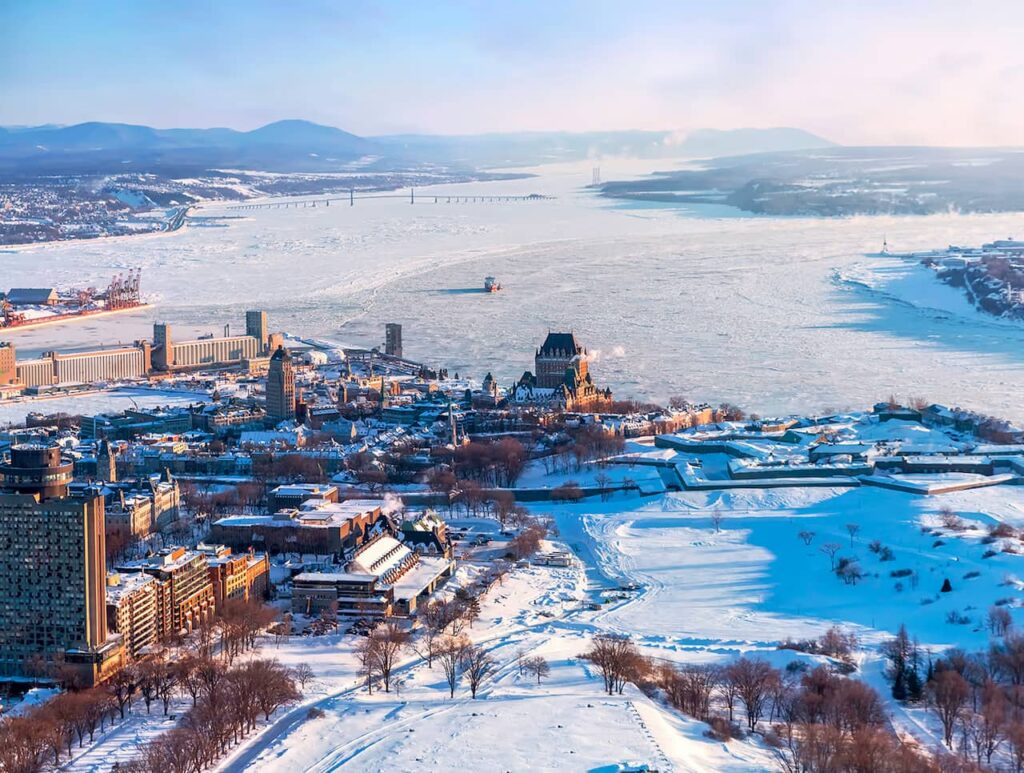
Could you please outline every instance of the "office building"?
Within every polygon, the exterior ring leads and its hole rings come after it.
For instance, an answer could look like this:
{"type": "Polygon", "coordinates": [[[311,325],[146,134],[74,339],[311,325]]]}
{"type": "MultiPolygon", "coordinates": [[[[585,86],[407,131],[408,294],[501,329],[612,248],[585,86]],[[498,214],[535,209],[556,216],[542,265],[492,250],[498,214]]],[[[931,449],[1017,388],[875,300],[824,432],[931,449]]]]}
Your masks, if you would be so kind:
{"type": "Polygon", "coordinates": [[[268,417],[276,422],[294,420],[296,415],[295,384],[295,377],[293,364],[287,349],[280,347],[272,355],[267,378],[266,395],[268,417]]]}
{"type": "Polygon", "coordinates": [[[246,551],[251,548],[272,553],[305,553],[341,555],[358,547],[374,535],[387,528],[387,518],[383,515],[380,500],[349,500],[342,502],[331,502],[324,500],[312,500],[304,503],[300,509],[283,510],[272,515],[232,515],[216,521],[211,528],[210,540],[227,545],[238,551],[246,551]]]}
{"type": "Polygon", "coordinates": [[[229,547],[222,545],[211,545],[200,543],[196,548],[207,556],[208,574],[213,588],[216,610],[221,611],[226,603],[233,601],[262,601],[269,597],[269,560],[267,554],[254,552],[234,554],[229,547]]]}
{"type": "Polygon", "coordinates": [[[387,323],[385,327],[386,338],[385,341],[385,354],[399,358],[403,357],[402,334],[402,325],[395,323],[387,323]]]}

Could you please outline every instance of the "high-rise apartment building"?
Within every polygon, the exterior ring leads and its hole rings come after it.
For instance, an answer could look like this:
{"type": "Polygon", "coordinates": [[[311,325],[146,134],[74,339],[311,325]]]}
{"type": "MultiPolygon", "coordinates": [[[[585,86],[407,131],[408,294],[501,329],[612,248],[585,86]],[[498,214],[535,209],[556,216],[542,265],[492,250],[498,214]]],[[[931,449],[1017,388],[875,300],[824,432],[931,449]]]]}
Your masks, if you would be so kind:
{"type": "Polygon", "coordinates": [[[121,666],[123,651],[120,637],[108,638],[105,589],[106,571],[104,515],[104,500],[96,490],[86,490],[82,495],[70,496],[67,489],[73,474],[73,465],[62,460],[58,446],[22,445],[12,448],[10,460],[0,465],[0,592],[0,674],[7,676],[33,676],[59,663],[75,671],[83,684],[92,684],[107,677],[121,666]]]}

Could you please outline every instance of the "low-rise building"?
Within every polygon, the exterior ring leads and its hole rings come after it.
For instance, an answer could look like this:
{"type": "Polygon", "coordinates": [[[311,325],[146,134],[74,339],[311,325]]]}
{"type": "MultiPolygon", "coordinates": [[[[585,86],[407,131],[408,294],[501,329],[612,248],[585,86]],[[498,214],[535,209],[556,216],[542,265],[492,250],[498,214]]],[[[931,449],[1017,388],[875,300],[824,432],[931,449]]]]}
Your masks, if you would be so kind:
{"type": "Polygon", "coordinates": [[[385,530],[387,523],[378,500],[350,500],[342,502],[306,501],[300,508],[283,510],[271,515],[235,515],[222,518],[213,524],[210,536],[211,540],[227,545],[235,550],[246,551],[253,548],[271,553],[305,553],[341,555],[360,546],[376,533],[385,530]]]}
{"type": "Polygon", "coordinates": [[[157,578],[143,572],[127,574],[113,573],[107,575],[106,599],[108,627],[121,635],[128,655],[132,658],[139,658],[148,647],[155,645],[158,640],[158,611],[160,590],[157,578]]]}
{"type": "Polygon", "coordinates": [[[207,556],[208,574],[213,587],[216,609],[221,610],[226,602],[233,600],[246,602],[258,600],[262,601],[269,597],[269,560],[267,554],[246,553],[234,554],[229,547],[222,545],[212,545],[201,543],[196,548],[207,556]]]}
{"type": "Polygon", "coordinates": [[[356,551],[343,572],[314,572],[299,574],[293,580],[292,611],[299,614],[314,615],[330,610],[343,617],[380,618],[395,615],[409,616],[415,614],[419,602],[430,595],[443,581],[454,573],[455,561],[445,556],[424,556],[389,534],[381,534],[363,545],[356,551]]]}
{"type": "Polygon", "coordinates": [[[297,484],[280,485],[269,492],[269,500],[268,507],[273,511],[299,507],[305,502],[311,500],[334,503],[338,502],[339,492],[336,486],[328,484],[297,484]]]}

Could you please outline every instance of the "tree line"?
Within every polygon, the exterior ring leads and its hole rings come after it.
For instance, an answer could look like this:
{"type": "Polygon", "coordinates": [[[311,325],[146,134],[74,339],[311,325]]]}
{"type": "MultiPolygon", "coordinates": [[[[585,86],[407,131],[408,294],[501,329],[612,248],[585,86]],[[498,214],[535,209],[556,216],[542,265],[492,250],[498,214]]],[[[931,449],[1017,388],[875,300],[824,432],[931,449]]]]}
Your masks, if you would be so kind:
{"type": "MultiPolygon", "coordinates": [[[[631,683],[683,713],[710,725],[707,735],[722,741],[756,732],[761,735],[782,770],[788,773],[925,773],[966,770],[963,759],[944,753],[926,755],[913,745],[902,742],[889,727],[882,699],[871,686],[825,664],[812,667],[797,661],[780,670],[763,658],[743,656],[725,664],[678,664],[646,658],[627,635],[598,634],[581,657],[596,666],[608,695],[620,694],[631,683]]],[[[828,638],[845,648],[848,639],[834,635],[828,638]]]]}

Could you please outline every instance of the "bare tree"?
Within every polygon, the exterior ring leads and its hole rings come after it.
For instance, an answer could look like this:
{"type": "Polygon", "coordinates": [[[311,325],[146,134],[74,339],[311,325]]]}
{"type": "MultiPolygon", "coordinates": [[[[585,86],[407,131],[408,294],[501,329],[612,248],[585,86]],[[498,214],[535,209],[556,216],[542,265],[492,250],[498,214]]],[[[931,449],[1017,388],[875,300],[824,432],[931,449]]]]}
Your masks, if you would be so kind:
{"type": "Polygon", "coordinates": [[[731,682],[735,687],[737,695],[744,705],[749,729],[753,731],[762,715],[775,685],[782,676],[767,661],[742,657],[726,667],[724,673],[726,681],[731,682]]]}
{"type": "Polygon", "coordinates": [[[402,654],[410,644],[410,634],[395,624],[390,622],[379,625],[371,631],[369,639],[373,640],[372,652],[376,662],[376,669],[383,681],[385,692],[390,692],[392,672],[402,654]]]}
{"type": "Polygon", "coordinates": [[[987,618],[987,624],[993,636],[1002,637],[1008,633],[1013,623],[1012,617],[1008,610],[1000,606],[992,606],[989,610],[987,618]]]}
{"type": "Polygon", "coordinates": [[[625,685],[637,672],[641,657],[634,644],[627,636],[601,633],[595,636],[590,647],[581,657],[595,664],[601,671],[606,692],[610,695],[622,692],[625,685]]]}
{"type": "Polygon", "coordinates": [[[854,540],[857,534],[860,530],[860,525],[855,523],[846,523],[846,530],[848,531],[850,538],[850,546],[853,547],[854,540]]]}
{"type": "Polygon", "coordinates": [[[835,571],[835,556],[841,548],[841,545],[837,543],[825,543],[819,547],[819,550],[829,556],[830,560],[831,570],[835,571]]]}
{"type": "Polygon", "coordinates": [[[526,664],[529,659],[527,656],[527,652],[528,651],[521,647],[516,650],[516,662],[519,675],[522,676],[526,671],[526,664]]]}
{"type": "Polygon", "coordinates": [[[368,693],[372,694],[374,678],[378,672],[378,659],[377,650],[378,642],[372,637],[368,636],[360,639],[355,646],[355,653],[359,664],[358,674],[363,677],[368,693]]]}
{"type": "Polygon", "coordinates": [[[943,727],[944,740],[947,746],[952,749],[953,735],[956,721],[968,699],[970,694],[970,687],[960,674],[954,670],[949,669],[938,672],[928,686],[929,693],[933,707],[943,727]]]}
{"type": "Polygon", "coordinates": [[[1024,635],[1011,631],[999,642],[994,642],[990,645],[989,660],[994,670],[1016,687],[1024,685],[1024,635]]]}
{"type": "Polygon", "coordinates": [[[462,636],[448,636],[441,642],[436,656],[443,668],[450,691],[450,695],[452,699],[460,676],[460,667],[463,661],[463,655],[469,645],[469,640],[462,636]]]}
{"type": "Polygon", "coordinates": [[[536,656],[526,660],[524,664],[525,671],[530,674],[535,676],[539,685],[542,678],[550,675],[551,668],[546,659],[540,656],[536,656]]]}
{"type": "Polygon", "coordinates": [[[133,666],[126,666],[119,671],[105,683],[105,687],[116,703],[121,719],[125,719],[126,708],[131,709],[131,700],[138,686],[137,669],[133,666]]]}
{"type": "Polygon", "coordinates": [[[301,663],[292,668],[292,675],[295,680],[300,686],[304,692],[308,682],[311,681],[314,675],[312,668],[306,663],[301,663]]]}
{"type": "Polygon", "coordinates": [[[724,514],[720,509],[716,508],[712,510],[710,518],[713,527],[716,533],[720,532],[722,523],[724,519],[724,514]]]}
{"type": "Polygon", "coordinates": [[[484,649],[477,645],[470,645],[463,651],[462,666],[470,687],[472,698],[475,699],[479,688],[484,679],[494,671],[496,664],[492,656],[484,649]]]}
{"type": "Polygon", "coordinates": [[[1002,689],[996,684],[990,681],[984,685],[981,708],[971,734],[972,741],[975,747],[977,763],[981,765],[983,756],[986,765],[991,765],[993,756],[1005,738],[1005,732],[1009,717],[1009,706],[1002,689]]]}
{"type": "Polygon", "coordinates": [[[181,689],[191,697],[193,706],[195,706],[199,695],[202,689],[202,683],[198,671],[199,659],[192,655],[187,655],[176,662],[175,666],[177,673],[177,682],[181,689]]]}
{"type": "Polygon", "coordinates": [[[816,535],[813,531],[802,530],[798,534],[799,539],[801,539],[806,546],[810,545],[816,535]]]}

